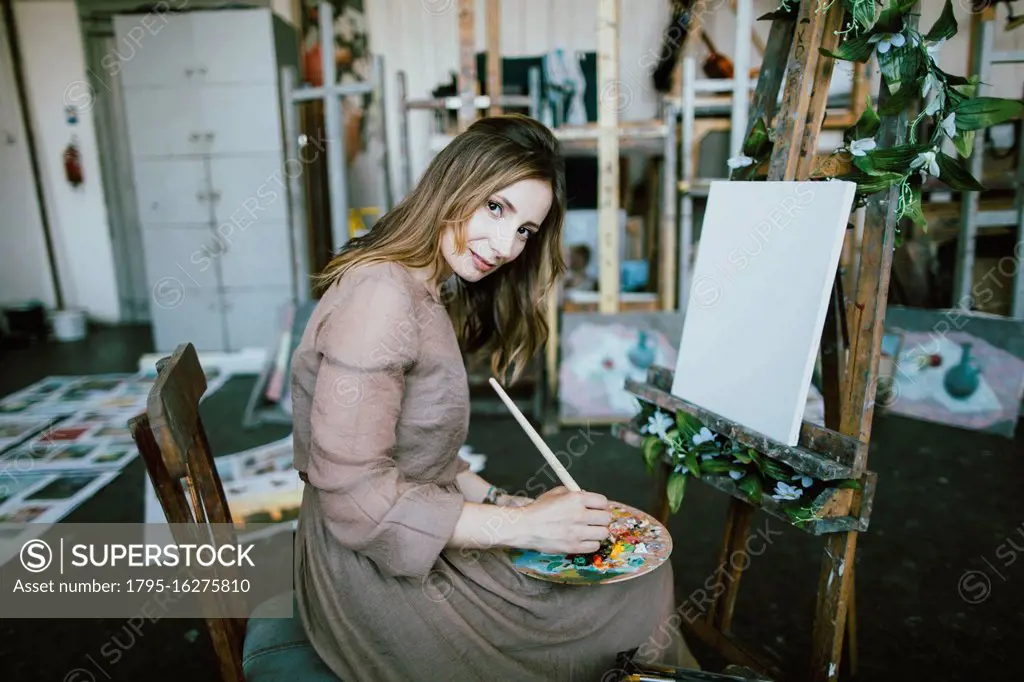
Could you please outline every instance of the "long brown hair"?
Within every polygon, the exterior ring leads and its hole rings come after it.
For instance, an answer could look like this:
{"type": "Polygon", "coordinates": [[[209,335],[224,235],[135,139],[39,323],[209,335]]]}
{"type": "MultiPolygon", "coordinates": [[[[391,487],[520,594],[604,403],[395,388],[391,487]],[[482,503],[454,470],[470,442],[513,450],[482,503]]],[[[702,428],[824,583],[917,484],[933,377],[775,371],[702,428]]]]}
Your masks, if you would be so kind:
{"type": "Polygon", "coordinates": [[[546,340],[548,332],[543,301],[566,268],[562,251],[562,234],[566,203],[564,161],[559,143],[548,128],[531,117],[516,114],[479,119],[437,154],[414,189],[364,236],[350,240],[315,280],[324,290],[358,264],[395,260],[411,268],[430,268],[437,286],[447,266],[441,250],[441,237],[446,226],[456,225],[456,243],[460,252],[465,248],[464,231],[468,219],[496,192],[528,178],[550,182],[553,193],[552,205],[537,234],[529,238],[520,256],[481,281],[469,285],[456,276],[444,293],[464,353],[489,352],[492,370],[499,380],[515,381],[546,340]]]}

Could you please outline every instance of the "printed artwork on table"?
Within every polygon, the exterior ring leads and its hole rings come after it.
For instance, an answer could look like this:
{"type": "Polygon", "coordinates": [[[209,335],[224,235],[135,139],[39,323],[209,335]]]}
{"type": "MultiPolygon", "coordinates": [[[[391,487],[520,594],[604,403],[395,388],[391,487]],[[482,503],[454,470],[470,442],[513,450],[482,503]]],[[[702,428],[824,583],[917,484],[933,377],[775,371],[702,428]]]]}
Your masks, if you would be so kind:
{"type": "Polygon", "coordinates": [[[893,355],[891,366],[887,369],[880,362],[876,407],[888,413],[949,426],[1014,438],[1018,424],[1021,403],[1024,398],[1024,321],[959,308],[935,310],[892,305],[887,308],[881,356],[893,355]]]}
{"type": "Polygon", "coordinates": [[[0,451],[18,443],[38,433],[51,424],[52,420],[48,418],[27,416],[0,416],[0,451]]]}
{"type": "Polygon", "coordinates": [[[45,531],[49,524],[58,522],[118,476],[116,470],[85,472],[44,472],[34,469],[26,471],[15,467],[0,468],[0,566],[16,556],[24,543],[45,531]],[[1,524],[31,524],[16,527],[1,524]]]}
{"type": "Polygon", "coordinates": [[[614,314],[568,313],[563,316],[562,355],[559,370],[559,390],[560,414],[562,418],[628,420],[638,412],[639,406],[635,398],[625,388],[626,379],[645,381],[648,368],[652,365],[674,368],[682,326],[682,315],[678,313],[657,313],[640,312],[614,314]]]}
{"type": "Polygon", "coordinates": [[[672,539],[666,528],[653,517],[645,512],[617,502],[611,502],[612,521],[609,527],[611,537],[604,541],[597,552],[590,554],[550,554],[529,550],[514,549],[509,552],[515,569],[524,574],[547,581],[575,585],[605,584],[624,581],[649,573],[659,567],[669,559],[673,546],[672,539]]]}

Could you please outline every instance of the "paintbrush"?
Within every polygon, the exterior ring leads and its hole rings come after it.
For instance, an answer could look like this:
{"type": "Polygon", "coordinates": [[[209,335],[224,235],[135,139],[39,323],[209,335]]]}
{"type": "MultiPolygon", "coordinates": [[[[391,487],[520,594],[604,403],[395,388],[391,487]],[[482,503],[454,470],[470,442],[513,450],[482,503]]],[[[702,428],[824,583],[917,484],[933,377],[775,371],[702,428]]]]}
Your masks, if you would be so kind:
{"type": "Polygon", "coordinates": [[[489,382],[509,410],[552,468],[564,486],[571,491],[578,493],[581,489],[548,446],[496,380],[492,377],[489,382]]]}

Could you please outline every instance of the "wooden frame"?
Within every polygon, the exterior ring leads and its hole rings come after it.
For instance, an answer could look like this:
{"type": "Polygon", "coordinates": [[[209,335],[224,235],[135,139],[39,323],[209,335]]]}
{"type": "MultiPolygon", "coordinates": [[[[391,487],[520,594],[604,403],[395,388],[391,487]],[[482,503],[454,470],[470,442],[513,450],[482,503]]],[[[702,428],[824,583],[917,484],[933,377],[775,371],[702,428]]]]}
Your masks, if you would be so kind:
{"type": "MultiPolygon", "coordinates": [[[[897,189],[893,188],[868,199],[857,275],[849,304],[843,292],[843,278],[837,274],[820,346],[825,398],[825,428],[804,422],[797,447],[788,447],[668,394],[672,383],[667,370],[653,369],[645,385],[626,384],[638,398],[673,412],[680,409],[697,417],[710,428],[809,475],[824,479],[853,478],[861,482],[860,490],[844,490],[821,501],[822,518],[804,529],[825,537],[818,591],[810,666],[806,678],[817,682],[838,680],[844,637],[848,636],[850,669],[855,672],[857,652],[854,595],[854,560],[858,533],[867,530],[877,477],[866,469],[890,274],[896,221],[897,189]]],[[[780,65],[787,56],[786,69],[766,68],[760,73],[747,127],[748,135],[758,117],[771,122],[776,95],[785,75],[786,84],[781,109],[774,122],[776,146],[767,168],[768,181],[812,178],[818,168],[817,141],[825,115],[833,62],[818,49],[835,50],[845,11],[841,3],[832,3],[826,12],[817,12],[819,0],[802,0],[796,19],[776,19],[772,25],[764,63],[780,65]]],[[[704,617],[683,625],[691,635],[707,643],[732,662],[751,667],[771,675],[779,675],[778,667],[732,636],[731,625],[743,568],[749,564],[746,542],[754,507],[729,484],[711,483],[732,496],[719,559],[722,584],[704,617]]],[[[900,144],[907,134],[906,114],[884,118],[877,140],[881,148],[900,144]]],[[[669,470],[663,462],[657,481],[656,513],[664,520],[668,515],[666,488],[669,470]]],[[[640,443],[635,421],[632,427],[615,429],[622,439],[635,445],[640,443]]],[[[774,516],[776,511],[762,503],[761,508],[774,516]]],[[[914,11],[907,19],[917,22],[914,11]]]]}

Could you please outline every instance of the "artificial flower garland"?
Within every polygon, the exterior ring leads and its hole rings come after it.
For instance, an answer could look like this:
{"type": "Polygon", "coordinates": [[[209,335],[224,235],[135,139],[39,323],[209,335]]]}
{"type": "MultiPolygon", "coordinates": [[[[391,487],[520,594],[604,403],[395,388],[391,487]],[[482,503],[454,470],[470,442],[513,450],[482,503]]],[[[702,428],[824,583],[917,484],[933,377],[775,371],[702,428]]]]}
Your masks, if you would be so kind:
{"type": "MultiPolygon", "coordinates": [[[[975,96],[979,82],[976,76],[966,78],[944,72],[935,59],[943,44],[958,33],[951,0],[947,0],[938,19],[927,33],[919,33],[906,20],[917,0],[888,0],[877,14],[875,0],[819,0],[818,13],[829,9],[834,2],[841,2],[848,13],[836,51],[820,50],[824,54],[839,60],[862,63],[876,57],[886,98],[876,112],[869,102],[856,124],[844,132],[844,145],[832,154],[839,162],[831,166],[848,168],[838,175],[820,171],[813,179],[854,181],[858,186],[857,205],[864,205],[868,196],[897,185],[899,191],[896,219],[908,218],[926,230],[927,224],[921,205],[921,187],[930,176],[939,179],[952,190],[981,191],[985,187],[969,172],[965,161],[971,157],[977,131],[1018,118],[1024,113],[1024,102],[1002,98],[975,96]],[[909,111],[922,98],[926,104],[910,123],[905,144],[880,149],[874,139],[881,125],[881,116],[895,116],[909,111]],[[940,150],[945,138],[950,139],[958,154],[954,157],[940,150]],[[919,127],[928,119],[932,122],[930,135],[919,140],[919,127]]],[[[756,180],[761,165],[769,159],[775,144],[764,120],[757,120],[740,154],[728,161],[732,179],[756,180]]],[[[795,18],[798,10],[797,0],[783,0],[781,7],[760,19],[795,18]]],[[[827,161],[820,168],[830,168],[827,161]]]]}

